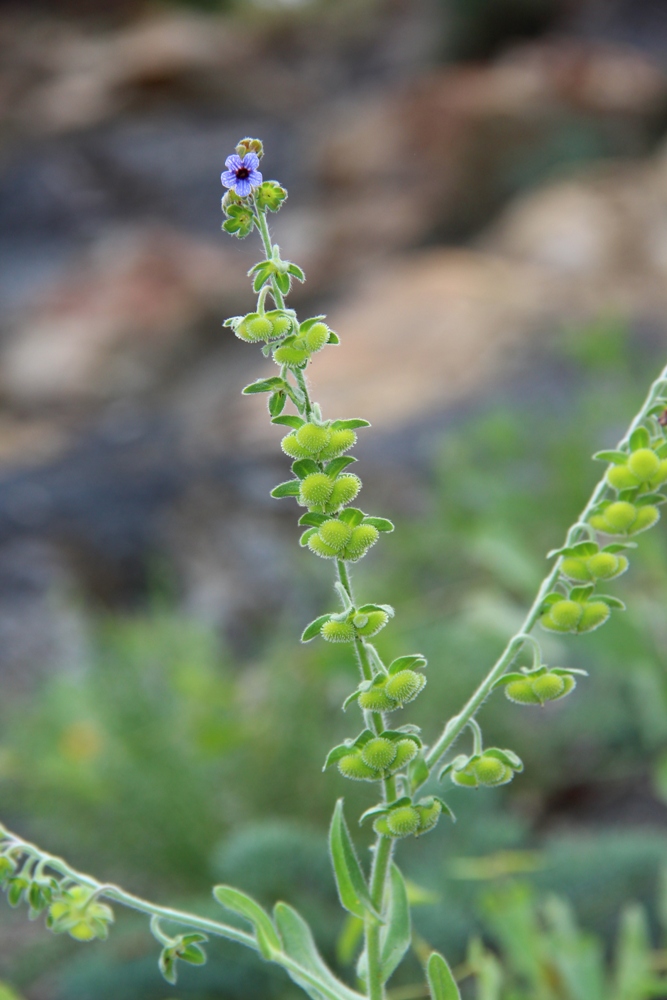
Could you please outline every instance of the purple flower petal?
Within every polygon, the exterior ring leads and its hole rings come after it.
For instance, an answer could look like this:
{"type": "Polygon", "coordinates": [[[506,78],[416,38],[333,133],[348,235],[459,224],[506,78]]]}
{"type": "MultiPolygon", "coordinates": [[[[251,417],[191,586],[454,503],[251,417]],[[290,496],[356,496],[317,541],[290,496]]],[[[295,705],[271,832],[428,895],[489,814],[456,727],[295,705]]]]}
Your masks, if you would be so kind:
{"type": "Polygon", "coordinates": [[[256,187],[263,183],[263,177],[262,173],[254,169],[250,173],[247,179],[250,183],[252,187],[256,187]]]}
{"type": "Polygon", "coordinates": [[[225,166],[231,171],[237,170],[243,166],[243,162],[241,158],[236,154],[231,154],[225,161],[225,166]]]}
{"type": "Polygon", "coordinates": [[[249,179],[245,178],[240,180],[238,179],[235,180],[235,185],[234,189],[237,195],[241,197],[247,197],[251,192],[252,188],[249,179]]]}
{"type": "Polygon", "coordinates": [[[226,171],[221,173],[221,181],[222,185],[228,188],[234,188],[236,181],[236,174],[232,171],[226,171]]]}
{"type": "Polygon", "coordinates": [[[251,171],[255,171],[259,164],[259,159],[257,155],[253,152],[247,152],[243,158],[243,166],[247,168],[251,171]]]}

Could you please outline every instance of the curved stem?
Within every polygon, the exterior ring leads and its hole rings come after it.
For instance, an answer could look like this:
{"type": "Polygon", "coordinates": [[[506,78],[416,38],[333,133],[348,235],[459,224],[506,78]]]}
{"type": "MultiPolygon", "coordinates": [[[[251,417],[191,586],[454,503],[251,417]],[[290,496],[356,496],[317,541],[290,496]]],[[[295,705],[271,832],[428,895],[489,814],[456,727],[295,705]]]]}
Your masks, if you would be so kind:
{"type": "MultiPolygon", "coordinates": [[[[448,721],[442,733],[425,757],[429,770],[433,769],[446,751],[451,747],[470,720],[474,717],[500,677],[505,673],[516,657],[523,643],[540,616],[544,599],[559,578],[562,555],[543,581],[518,633],[510,640],[496,663],[459,713],[448,721]]],[[[642,407],[631,423],[626,433],[616,447],[620,450],[627,445],[633,432],[646,418],[647,413],[655,403],[667,377],[667,365],[651,386],[642,407]]],[[[590,498],[573,527],[587,526],[587,519],[609,488],[604,475],[596,486],[590,498]]],[[[569,543],[572,531],[571,527],[566,536],[569,543]]]]}

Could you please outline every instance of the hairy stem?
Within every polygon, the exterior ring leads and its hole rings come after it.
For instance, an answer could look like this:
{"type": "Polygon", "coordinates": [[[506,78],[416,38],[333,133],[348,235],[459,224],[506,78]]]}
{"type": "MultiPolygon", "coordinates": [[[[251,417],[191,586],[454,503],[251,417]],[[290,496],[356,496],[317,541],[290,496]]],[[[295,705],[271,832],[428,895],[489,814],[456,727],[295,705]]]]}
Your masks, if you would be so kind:
{"type": "MultiPolygon", "coordinates": [[[[425,757],[429,769],[433,769],[441,758],[451,747],[467,724],[475,715],[493,688],[494,684],[502,677],[515,659],[525,642],[530,639],[529,634],[540,616],[544,599],[559,577],[563,557],[559,557],[551,571],[544,579],[520,629],[510,640],[496,663],[459,713],[448,721],[442,733],[425,757]]],[[[625,435],[617,445],[617,449],[622,449],[627,445],[633,432],[646,418],[648,412],[655,403],[667,380],[667,365],[651,386],[640,410],[631,423],[625,435]]],[[[590,498],[573,527],[568,531],[566,544],[572,544],[578,531],[587,527],[586,521],[609,487],[604,475],[596,486],[590,498]]]]}

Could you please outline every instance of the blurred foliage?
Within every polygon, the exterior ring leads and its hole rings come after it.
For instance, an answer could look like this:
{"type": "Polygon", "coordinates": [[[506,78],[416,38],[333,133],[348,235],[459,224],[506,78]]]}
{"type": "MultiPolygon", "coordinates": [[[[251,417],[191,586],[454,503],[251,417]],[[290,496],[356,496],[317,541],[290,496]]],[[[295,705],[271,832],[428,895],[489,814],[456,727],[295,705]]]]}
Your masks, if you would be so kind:
{"type": "MultiPolygon", "coordinates": [[[[324,834],[334,798],[345,793],[351,811],[368,806],[367,790],[320,771],[328,747],[350,733],[352,713],[338,710],[354,681],[355,666],[337,647],[294,642],[311,608],[286,613],[257,661],[235,663],[210,630],[159,602],[142,615],[108,618],[93,624],[86,667],[51,679],[29,697],[1,706],[0,783],[4,821],[93,872],[168,901],[215,912],[209,886],[216,880],[230,881],[270,904],[280,895],[311,919],[324,953],[352,979],[354,937],[339,945],[344,926],[329,870],[324,834]]],[[[501,967],[485,945],[470,953],[488,982],[479,1000],[579,1000],[579,993],[553,992],[544,969],[588,962],[605,998],[640,1000],[651,993],[623,992],[600,964],[601,942],[611,940],[622,912],[617,959],[640,924],[656,929],[661,905],[654,890],[667,853],[666,811],[659,796],[667,797],[667,648],[664,609],[667,598],[667,538],[660,528],[633,554],[631,570],[613,586],[629,607],[602,630],[576,639],[540,635],[549,663],[589,670],[571,697],[542,709],[509,704],[499,692],[484,706],[481,718],[488,744],[512,747],[525,760],[526,772],[507,789],[445,792],[459,819],[416,843],[401,845],[401,861],[421,903],[414,912],[417,940],[464,962],[470,936],[481,935],[501,950],[501,967]],[[510,912],[527,927],[535,946],[528,972],[502,938],[503,921],[510,912]],[[535,904],[531,892],[569,900],[535,904]],[[506,888],[515,876],[532,889],[506,888]],[[640,920],[630,900],[647,908],[640,920]],[[491,992],[500,975],[506,992],[491,992]],[[570,906],[586,931],[578,931],[570,906]]],[[[604,318],[585,331],[567,331],[548,356],[533,359],[520,383],[450,420],[446,434],[414,430],[412,466],[403,471],[422,507],[418,517],[401,514],[401,490],[383,500],[383,512],[398,519],[399,530],[356,576],[359,593],[379,592],[402,612],[378,643],[386,653],[422,651],[429,657],[427,696],[416,702],[411,717],[431,736],[467,696],[517,626],[546,569],[544,553],[559,544],[603,469],[589,459],[594,450],[613,445],[639,403],[658,361],[651,346],[638,347],[614,318],[604,318]]],[[[75,946],[35,928],[3,961],[0,973],[26,994],[63,1000],[164,1000],[155,948],[142,922],[121,913],[108,945],[75,946]]],[[[205,969],[186,971],[178,987],[180,1000],[290,999],[296,991],[281,975],[234,948],[218,945],[205,969]]],[[[327,571],[297,551],[294,566],[315,613],[328,590],[327,571]]],[[[396,978],[397,991],[420,978],[419,960],[413,956],[396,978]]],[[[12,933],[18,916],[1,911],[0,932],[12,933]]]]}

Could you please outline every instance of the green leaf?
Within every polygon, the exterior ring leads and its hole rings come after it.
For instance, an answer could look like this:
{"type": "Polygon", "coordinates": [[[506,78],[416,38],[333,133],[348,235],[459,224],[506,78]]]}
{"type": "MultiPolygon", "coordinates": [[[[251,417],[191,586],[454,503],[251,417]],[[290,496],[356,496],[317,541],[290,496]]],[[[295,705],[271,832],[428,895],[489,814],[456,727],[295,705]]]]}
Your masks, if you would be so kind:
{"type": "Polygon", "coordinates": [[[356,429],[371,426],[370,422],[361,418],[352,418],[348,419],[335,420],[331,425],[332,429],[356,429]]]}
{"type": "Polygon", "coordinates": [[[277,272],[275,275],[275,282],[280,292],[284,295],[288,294],[290,290],[290,284],[291,284],[289,275],[286,273],[277,272]]]}
{"type": "Polygon", "coordinates": [[[597,554],[599,550],[599,547],[597,543],[592,541],[583,541],[572,546],[567,553],[577,557],[586,557],[597,554]]]}
{"type": "Polygon", "coordinates": [[[357,700],[361,692],[360,689],[357,689],[348,696],[345,700],[342,706],[342,710],[346,711],[347,707],[355,701],[357,700]]]}
{"type": "Polygon", "coordinates": [[[339,519],[342,521],[353,527],[358,525],[364,520],[364,512],[357,508],[349,507],[340,512],[339,519]]]}
{"type": "Polygon", "coordinates": [[[646,494],[639,497],[634,501],[637,506],[660,505],[667,501],[667,497],[661,493],[654,493],[652,494],[646,494]]]}
{"type": "Polygon", "coordinates": [[[290,263],[287,269],[288,273],[293,276],[299,281],[303,283],[306,279],[303,270],[297,265],[293,263],[290,263]]]}
{"type": "Polygon", "coordinates": [[[328,753],[324,764],[322,770],[325,771],[331,766],[336,763],[345,756],[351,753],[353,749],[353,742],[347,741],[335,747],[328,753]]]}
{"type": "Polygon", "coordinates": [[[381,605],[369,603],[361,606],[356,610],[361,614],[367,614],[376,611],[383,611],[390,617],[394,617],[395,612],[392,606],[384,604],[381,605]]]}
{"type": "Polygon", "coordinates": [[[338,335],[334,331],[330,331],[328,339],[326,344],[333,345],[337,345],[340,343],[340,339],[338,335]]]}
{"type": "Polygon", "coordinates": [[[405,883],[402,875],[396,865],[392,864],[390,869],[388,901],[386,915],[386,925],[382,928],[380,941],[382,977],[385,982],[389,979],[401,961],[411,943],[411,929],[410,910],[405,883]]]}
{"type": "Polygon", "coordinates": [[[424,784],[430,778],[430,772],[422,754],[418,754],[410,763],[408,767],[408,775],[411,792],[414,792],[424,784]]]}
{"type": "Polygon", "coordinates": [[[597,594],[595,599],[604,603],[611,609],[626,610],[626,606],[623,601],[616,597],[611,595],[597,594]]]}
{"type": "Polygon", "coordinates": [[[634,430],[629,440],[630,447],[632,451],[649,447],[650,443],[650,437],[646,428],[642,427],[639,427],[634,430]]]}
{"type": "Polygon", "coordinates": [[[302,515],[299,519],[298,524],[305,526],[311,526],[318,527],[322,525],[325,521],[330,520],[330,516],[314,512],[309,512],[302,515]]]}
{"type": "Polygon", "coordinates": [[[301,484],[299,479],[284,482],[272,489],[270,495],[275,498],[279,498],[299,496],[301,484]]]}
{"type": "Polygon", "coordinates": [[[388,670],[390,675],[394,674],[402,670],[426,667],[427,663],[427,659],[421,654],[408,654],[395,659],[390,664],[388,670]]]}
{"type": "Polygon", "coordinates": [[[281,949],[281,942],[270,918],[261,906],[254,900],[241,891],[229,886],[219,885],[214,888],[213,893],[216,900],[224,907],[240,915],[249,921],[253,926],[260,951],[264,958],[271,960],[281,949]]]}
{"type": "Polygon", "coordinates": [[[203,950],[195,944],[191,944],[183,949],[178,956],[181,960],[194,965],[201,965],[206,964],[207,956],[203,950]]]}
{"type": "Polygon", "coordinates": [[[325,314],[321,314],[313,317],[310,317],[302,322],[299,326],[299,331],[301,335],[307,332],[317,323],[326,319],[325,314]]]}
{"type": "Polygon", "coordinates": [[[605,450],[597,452],[593,455],[593,459],[619,465],[626,464],[629,456],[626,452],[618,450],[605,450]]]}
{"type": "Polygon", "coordinates": [[[343,800],[339,799],[334,810],[330,830],[329,844],[339,897],[342,906],[349,912],[362,918],[369,913],[380,919],[371,901],[369,890],[346,825],[343,812],[343,800]]]}
{"type": "MultiPolygon", "coordinates": [[[[274,918],[282,943],[284,953],[301,967],[315,977],[341,1000],[362,1000],[361,996],[336,978],[320,956],[309,926],[297,911],[284,902],[278,902],[274,909],[274,918]]],[[[322,995],[313,984],[299,976],[297,971],[287,968],[288,973],[293,980],[312,997],[318,998],[322,995]]]]}
{"type": "Polygon", "coordinates": [[[578,602],[582,602],[588,599],[593,594],[594,588],[594,584],[588,584],[590,585],[575,587],[570,590],[569,597],[570,600],[578,602]]]}
{"type": "Polygon", "coordinates": [[[444,957],[437,952],[433,952],[430,956],[427,965],[427,977],[432,1000],[461,1000],[461,995],[450,968],[444,957]]]}
{"type": "Polygon", "coordinates": [[[305,458],[307,459],[300,459],[292,463],[291,469],[293,473],[301,479],[305,478],[308,475],[320,471],[319,467],[314,460],[305,458]]]}
{"type": "Polygon", "coordinates": [[[242,391],[243,394],[249,394],[266,392],[270,392],[278,388],[283,388],[285,384],[282,378],[276,376],[266,379],[258,380],[246,386],[242,391]]]}
{"type": "Polygon", "coordinates": [[[310,641],[318,635],[322,626],[332,618],[331,614],[325,614],[312,621],[304,630],[301,636],[301,642],[304,643],[310,641]]]}
{"type": "Polygon", "coordinates": [[[362,523],[374,526],[378,531],[385,532],[390,532],[394,531],[395,527],[393,523],[389,519],[378,517],[366,516],[362,523]]]}
{"type": "Polygon", "coordinates": [[[318,529],[316,527],[312,527],[303,533],[299,539],[299,543],[301,547],[305,547],[312,536],[316,533],[318,529]]]}
{"type": "Polygon", "coordinates": [[[329,462],[324,468],[324,472],[332,478],[335,478],[344,469],[351,464],[357,461],[353,456],[341,456],[329,462]]]}
{"type": "Polygon", "coordinates": [[[272,421],[273,424],[288,426],[294,429],[299,429],[304,425],[305,421],[299,416],[292,414],[287,414],[285,415],[277,416],[272,421]]]}
{"type": "Polygon", "coordinates": [[[366,810],[359,819],[359,824],[362,825],[366,820],[386,813],[392,808],[397,808],[406,805],[411,805],[413,800],[408,796],[403,796],[398,799],[393,801],[390,805],[383,803],[378,804],[366,810]]]}
{"type": "Polygon", "coordinates": [[[272,418],[276,417],[281,413],[285,406],[287,401],[287,394],[282,390],[273,393],[269,398],[268,407],[269,413],[272,418]]]}

